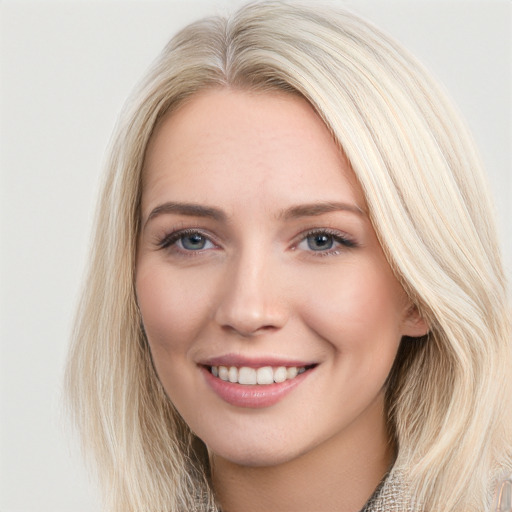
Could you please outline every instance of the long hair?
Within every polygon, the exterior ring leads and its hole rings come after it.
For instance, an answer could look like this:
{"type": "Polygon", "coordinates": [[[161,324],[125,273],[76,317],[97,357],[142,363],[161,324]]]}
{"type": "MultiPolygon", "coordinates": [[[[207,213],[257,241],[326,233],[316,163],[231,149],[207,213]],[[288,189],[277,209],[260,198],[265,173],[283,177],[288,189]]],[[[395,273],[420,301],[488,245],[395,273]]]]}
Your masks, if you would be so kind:
{"type": "Polygon", "coordinates": [[[114,134],[98,211],[89,270],[79,307],[67,371],[68,402],[88,453],[96,465],[108,512],[216,510],[204,447],[186,426],[166,396],[154,370],[136,302],[134,276],[140,215],[141,177],[146,146],[157,123],[199,91],[216,87],[264,91],[280,90],[305,97],[321,117],[350,162],[364,192],[375,231],[396,276],[429,325],[429,335],[420,339],[404,338],[387,384],[386,401],[389,429],[397,445],[396,470],[403,470],[412,494],[426,512],[481,512],[489,507],[489,492],[499,470],[512,464],[510,406],[511,330],[504,275],[497,245],[491,205],[473,142],[439,87],[408,53],[370,24],[349,13],[273,1],[250,4],[229,18],[208,18],[188,26],[171,40],[126,106],[114,134]]]}

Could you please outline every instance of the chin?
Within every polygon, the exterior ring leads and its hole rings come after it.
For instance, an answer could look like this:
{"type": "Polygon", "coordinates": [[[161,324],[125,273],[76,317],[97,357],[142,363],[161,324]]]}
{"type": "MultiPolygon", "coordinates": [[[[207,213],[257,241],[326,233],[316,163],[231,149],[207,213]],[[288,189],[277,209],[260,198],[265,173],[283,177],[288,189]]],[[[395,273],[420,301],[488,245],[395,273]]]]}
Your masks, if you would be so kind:
{"type": "Polygon", "coordinates": [[[211,452],[214,456],[221,457],[226,460],[235,465],[247,467],[270,467],[282,465],[296,458],[294,455],[283,453],[273,453],[267,452],[263,453],[255,451],[245,451],[237,450],[224,453],[211,452]]]}
{"type": "Polygon", "coordinates": [[[285,464],[299,457],[308,451],[308,447],[291,446],[289,443],[283,443],[281,439],[270,439],[266,438],[253,442],[246,437],[238,442],[231,437],[220,442],[215,442],[211,444],[206,443],[210,454],[228,461],[233,464],[248,467],[270,467],[285,464]]]}

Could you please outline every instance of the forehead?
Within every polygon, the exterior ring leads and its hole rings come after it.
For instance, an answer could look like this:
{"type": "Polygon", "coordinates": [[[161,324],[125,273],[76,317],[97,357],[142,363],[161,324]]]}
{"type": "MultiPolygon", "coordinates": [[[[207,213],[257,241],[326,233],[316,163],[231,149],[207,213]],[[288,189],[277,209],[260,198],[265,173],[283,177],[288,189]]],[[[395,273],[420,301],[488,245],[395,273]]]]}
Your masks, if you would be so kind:
{"type": "Polygon", "coordinates": [[[317,195],[319,200],[344,201],[351,200],[363,207],[364,198],[353,172],[343,153],[334,140],[329,130],[308,102],[298,95],[276,92],[257,93],[228,89],[214,89],[201,92],[193,97],[176,111],[164,118],[155,131],[147,148],[143,180],[143,210],[156,201],[168,200],[166,194],[185,194],[187,200],[199,202],[209,201],[216,197],[225,198],[229,192],[236,193],[238,200],[255,201],[265,193],[272,194],[279,190],[289,192],[297,202],[310,202],[317,195]]]}

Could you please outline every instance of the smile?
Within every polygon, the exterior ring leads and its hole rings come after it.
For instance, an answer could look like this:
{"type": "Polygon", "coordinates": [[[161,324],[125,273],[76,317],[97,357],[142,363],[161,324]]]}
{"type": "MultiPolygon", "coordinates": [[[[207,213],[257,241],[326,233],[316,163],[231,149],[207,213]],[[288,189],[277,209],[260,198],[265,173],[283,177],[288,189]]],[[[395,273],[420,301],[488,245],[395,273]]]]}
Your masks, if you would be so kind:
{"type": "Polygon", "coordinates": [[[265,408],[276,404],[283,399],[313,373],[319,364],[288,366],[277,365],[249,366],[229,364],[218,364],[200,365],[201,370],[209,387],[225,402],[233,406],[245,408],[265,408]]]}
{"type": "Polygon", "coordinates": [[[281,383],[295,378],[306,371],[306,367],[298,367],[294,366],[290,367],[280,366],[279,367],[265,366],[258,368],[229,366],[211,366],[210,371],[213,376],[227,382],[236,383],[244,385],[270,385],[276,383],[281,383]]]}

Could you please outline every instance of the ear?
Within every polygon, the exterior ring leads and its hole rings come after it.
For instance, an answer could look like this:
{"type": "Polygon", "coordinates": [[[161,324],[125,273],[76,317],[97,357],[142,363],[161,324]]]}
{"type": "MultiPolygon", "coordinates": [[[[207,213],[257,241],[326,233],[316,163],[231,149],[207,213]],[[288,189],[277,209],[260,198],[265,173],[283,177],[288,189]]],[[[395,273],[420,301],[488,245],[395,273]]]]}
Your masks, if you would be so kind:
{"type": "Polygon", "coordinates": [[[404,315],[403,330],[402,335],[410,337],[421,337],[429,333],[430,328],[428,323],[423,316],[416,305],[410,304],[407,308],[404,315]]]}

